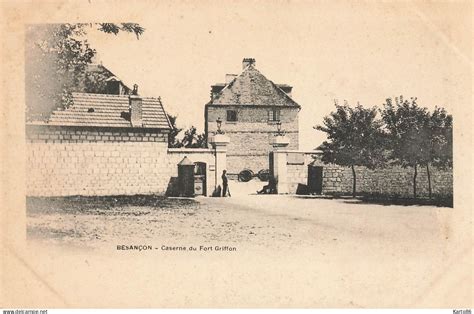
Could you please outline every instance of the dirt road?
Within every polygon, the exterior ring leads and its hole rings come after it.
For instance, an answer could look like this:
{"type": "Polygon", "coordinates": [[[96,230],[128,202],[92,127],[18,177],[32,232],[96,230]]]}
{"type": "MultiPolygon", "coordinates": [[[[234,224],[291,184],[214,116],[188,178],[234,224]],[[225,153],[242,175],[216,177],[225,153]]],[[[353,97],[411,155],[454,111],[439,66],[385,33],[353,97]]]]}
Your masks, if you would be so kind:
{"type": "Polygon", "coordinates": [[[61,204],[52,206],[33,206],[28,212],[28,232],[31,250],[39,261],[35,267],[62,295],[55,302],[78,305],[85,300],[92,306],[118,305],[171,306],[287,306],[354,307],[441,306],[451,299],[470,300],[470,278],[463,279],[454,272],[457,266],[463,267],[470,262],[470,246],[455,246],[452,237],[452,209],[423,206],[393,206],[371,205],[348,199],[333,200],[302,198],[294,196],[263,196],[244,193],[234,186],[233,198],[198,198],[194,201],[175,199],[134,200],[131,204],[122,199],[86,205],[77,200],[64,211],[61,204]],[[92,284],[105,291],[119,287],[112,295],[96,295],[85,288],[92,284]],[[70,283],[64,282],[63,277],[70,271],[70,283]],[[150,246],[145,250],[133,249],[139,245],[150,246]],[[140,295],[133,293],[138,288],[140,295]]]}

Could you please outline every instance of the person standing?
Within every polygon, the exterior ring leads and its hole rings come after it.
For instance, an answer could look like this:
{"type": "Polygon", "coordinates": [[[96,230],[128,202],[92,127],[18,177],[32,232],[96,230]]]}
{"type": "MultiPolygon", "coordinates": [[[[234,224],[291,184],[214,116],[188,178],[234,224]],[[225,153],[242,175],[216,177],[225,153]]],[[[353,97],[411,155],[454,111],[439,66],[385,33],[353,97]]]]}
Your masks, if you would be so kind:
{"type": "Polygon", "coordinates": [[[226,170],[223,170],[222,177],[221,176],[222,180],[223,189],[222,194],[223,192],[222,196],[225,197],[226,197],[228,193],[228,195],[231,196],[228,187],[228,179],[226,174],[226,170]]]}

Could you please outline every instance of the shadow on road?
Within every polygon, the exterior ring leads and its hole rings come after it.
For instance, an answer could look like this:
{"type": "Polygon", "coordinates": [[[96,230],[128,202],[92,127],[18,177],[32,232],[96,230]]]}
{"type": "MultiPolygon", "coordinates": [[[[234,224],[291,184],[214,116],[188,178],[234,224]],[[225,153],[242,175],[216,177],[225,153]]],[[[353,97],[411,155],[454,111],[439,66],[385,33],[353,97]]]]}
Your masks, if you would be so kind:
{"type": "Polygon", "coordinates": [[[376,195],[364,195],[353,198],[352,196],[340,195],[294,195],[293,198],[304,199],[317,199],[338,200],[344,202],[342,203],[360,205],[369,204],[373,204],[387,206],[393,205],[410,206],[416,205],[419,206],[427,206],[446,207],[453,208],[453,196],[436,196],[431,198],[425,197],[413,198],[392,196],[376,195]]]}

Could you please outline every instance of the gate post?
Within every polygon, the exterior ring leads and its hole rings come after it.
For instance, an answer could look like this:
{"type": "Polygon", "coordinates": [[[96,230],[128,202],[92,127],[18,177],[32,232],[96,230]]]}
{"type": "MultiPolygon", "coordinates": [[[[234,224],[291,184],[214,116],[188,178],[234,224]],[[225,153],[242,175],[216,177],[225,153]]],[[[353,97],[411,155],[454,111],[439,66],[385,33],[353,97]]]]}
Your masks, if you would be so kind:
{"type": "Polygon", "coordinates": [[[277,194],[288,194],[287,168],[287,154],[285,150],[289,144],[289,140],[286,136],[282,135],[276,135],[271,143],[273,147],[273,168],[272,172],[276,181],[277,189],[277,194]]]}
{"type": "Polygon", "coordinates": [[[219,180],[222,174],[223,170],[226,170],[226,158],[227,146],[230,141],[229,137],[224,134],[216,134],[210,138],[209,142],[212,146],[214,150],[215,160],[215,169],[214,186],[215,190],[219,184],[219,180]]]}

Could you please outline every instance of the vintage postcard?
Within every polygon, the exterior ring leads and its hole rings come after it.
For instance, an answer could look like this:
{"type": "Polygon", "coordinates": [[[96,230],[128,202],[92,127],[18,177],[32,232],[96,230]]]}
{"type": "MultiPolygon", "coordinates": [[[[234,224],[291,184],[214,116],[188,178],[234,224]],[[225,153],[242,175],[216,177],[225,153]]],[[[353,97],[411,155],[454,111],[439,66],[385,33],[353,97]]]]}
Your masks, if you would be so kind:
{"type": "Polygon", "coordinates": [[[1,308],[98,308],[445,308],[462,311],[472,306],[472,3],[463,1],[2,1],[1,6],[2,67],[1,188],[1,308]]]}

